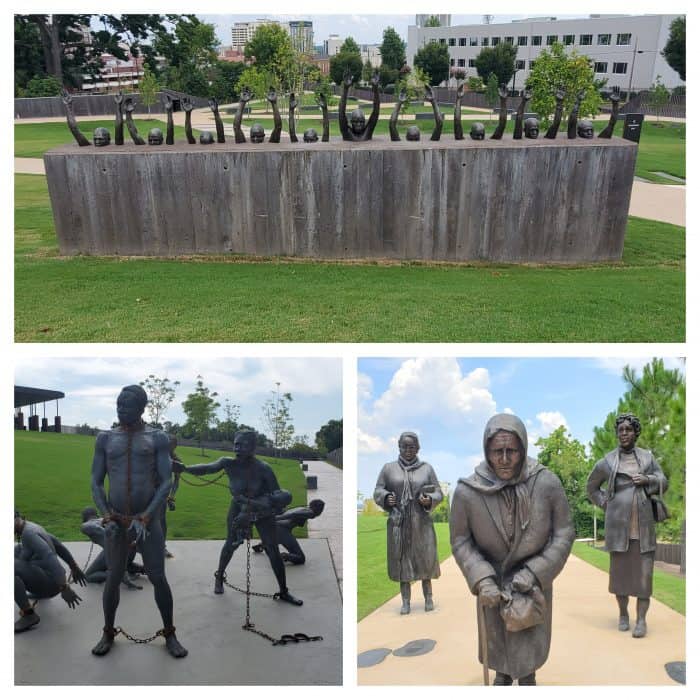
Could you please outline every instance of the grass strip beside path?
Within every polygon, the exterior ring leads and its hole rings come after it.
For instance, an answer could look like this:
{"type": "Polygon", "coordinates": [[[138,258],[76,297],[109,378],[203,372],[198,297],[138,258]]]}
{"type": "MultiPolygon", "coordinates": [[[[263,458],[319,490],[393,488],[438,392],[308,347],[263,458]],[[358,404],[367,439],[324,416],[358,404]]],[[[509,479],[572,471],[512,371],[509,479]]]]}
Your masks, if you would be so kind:
{"type": "MultiPolygon", "coordinates": [[[[653,573],[653,597],[685,616],[686,594],[686,584],[685,577],[678,577],[663,571],[655,569],[653,573]]],[[[586,562],[605,572],[609,572],[609,554],[582,542],[574,542],[572,553],[586,562]]]]}
{"type": "MultiPolygon", "coordinates": [[[[60,539],[74,541],[86,539],[79,531],[81,521],[80,514],[83,508],[93,505],[90,483],[95,438],[91,436],[15,431],[15,506],[30,520],[39,523],[60,539]]],[[[226,539],[226,518],[231,498],[230,492],[219,485],[193,487],[182,480],[176,495],[176,510],[167,513],[168,539],[226,539]]],[[[272,467],[282,488],[290,491],[293,496],[292,506],[306,505],[305,476],[296,460],[260,457],[272,467]]],[[[177,454],[186,465],[213,461],[222,456],[232,457],[234,453],[208,450],[203,455],[197,447],[177,447],[177,454]]],[[[183,475],[191,483],[204,483],[193,476],[183,475]]],[[[224,476],[216,483],[228,486],[228,479],[224,476]]],[[[295,531],[296,536],[305,535],[305,529],[295,531]]],[[[209,480],[219,475],[204,477],[209,480]]]]}

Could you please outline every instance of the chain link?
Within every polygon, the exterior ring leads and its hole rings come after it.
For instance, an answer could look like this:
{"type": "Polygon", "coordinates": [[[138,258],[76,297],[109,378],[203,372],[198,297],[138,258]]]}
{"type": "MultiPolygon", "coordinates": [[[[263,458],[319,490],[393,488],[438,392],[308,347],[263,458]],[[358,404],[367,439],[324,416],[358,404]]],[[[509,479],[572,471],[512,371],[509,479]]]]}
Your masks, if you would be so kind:
{"type": "MultiPolygon", "coordinates": [[[[91,560],[92,554],[93,552],[94,542],[91,541],[89,552],[86,561],[81,570],[84,574],[91,560]]],[[[68,583],[74,582],[75,580],[71,571],[68,578],[68,583]]]]}
{"type": "Polygon", "coordinates": [[[128,640],[138,644],[147,644],[153,641],[160,636],[165,636],[165,629],[161,629],[156,632],[151,636],[147,638],[138,638],[133,636],[129,634],[121,627],[114,628],[114,637],[118,636],[119,634],[123,634],[128,640]]]}
{"type": "Polygon", "coordinates": [[[206,479],[199,475],[193,474],[189,474],[205,483],[195,483],[187,480],[184,476],[184,472],[181,473],[181,478],[183,482],[191,486],[198,487],[204,487],[210,485],[216,485],[229,490],[229,486],[222,484],[216,483],[227,473],[223,471],[214,479],[210,480],[206,479]]]}

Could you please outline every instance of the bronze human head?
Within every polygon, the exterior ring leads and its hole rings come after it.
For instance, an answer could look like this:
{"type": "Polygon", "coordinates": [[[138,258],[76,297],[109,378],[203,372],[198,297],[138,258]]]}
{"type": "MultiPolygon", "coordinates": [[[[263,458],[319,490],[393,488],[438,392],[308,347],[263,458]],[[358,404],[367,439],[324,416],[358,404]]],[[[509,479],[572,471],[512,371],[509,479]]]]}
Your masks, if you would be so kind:
{"type": "Polygon", "coordinates": [[[243,458],[252,456],[255,452],[257,441],[257,434],[253,431],[239,431],[234,436],[233,450],[237,456],[243,458]]]}
{"type": "Polygon", "coordinates": [[[94,146],[101,147],[110,145],[111,137],[109,130],[103,127],[99,127],[94,130],[93,139],[94,146]]]}
{"type": "Polygon", "coordinates": [[[155,146],[162,145],[164,140],[163,133],[159,128],[154,128],[149,131],[148,136],[148,145],[155,146]]]}
{"type": "Polygon", "coordinates": [[[352,132],[357,135],[362,134],[365,128],[365,116],[363,112],[360,108],[356,108],[351,114],[350,120],[350,124],[352,132]]]}
{"type": "Polygon", "coordinates": [[[472,124],[470,131],[470,138],[473,140],[485,140],[485,128],[483,123],[479,122],[476,122],[472,124]]]}
{"type": "Polygon", "coordinates": [[[580,138],[591,139],[594,137],[594,129],[592,121],[587,119],[583,119],[578,121],[577,128],[577,133],[580,138]]]}
{"type": "Polygon", "coordinates": [[[628,413],[623,413],[617,416],[615,423],[615,428],[619,446],[622,450],[627,451],[632,450],[636,443],[637,439],[641,432],[641,424],[639,420],[634,414],[628,413]]]}
{"type": "Polygon", "coordinates": [[[411,141],[419,141],[421,136],[420,130],[417,126],[413,125],[409,126],[406,132],[406,140],[411,141]]]}
{"type": "Polygon", "coordinates": [[[122,389],[117,399],[117,414],[119,421],[122,425],[132,425],[140,420],[143,413],[148,402],[148,397],[144,389],[139,385],[129,385],[122,389]]]}
{"type": "Polygon", "coordinates": [[[517,434],[503,430],[497,432],[493,437],[489,439],[487,446],[487,459],[492,469],[500,479],[507,481],[518,476],[523,463],[523,453],[522,446],[517,434]]]}
{"type": "Polygon", "coordinates": [[[202,131],[200,134],[200,145],[209,145],[214,143],[214,138],[212,132],[208,131],[202,131]]]}
{"type": "Polygon", "coordinates": [[[526,138],[535,139],[538,137],[539,131],[539,124],[538,120],[534,117],[530,117],[525,120],[523,124],[524,134],[526,138]]]}
{"type": "Polygon", "coordinates": [[[303,137],[303,141],[307,143],[314,143],[318,141],[318,135],[315,129],[309,128],[304,132],[303,137]]]}
{"type": "Polygon", "coordinates": [[[250,138],[252,143],[263,143],[265,134],[264,129],[261,124],[256,122],[257,123],[253,124],[250,130],[250,138]]]}
{"type": "Polygon", "coordinates": [[[418,437],[416,433],[408,431],[401,433],[398,441],[399,453],[401,457],[405,462],[410,463],[414,461],[420,448],[418,437]]]}

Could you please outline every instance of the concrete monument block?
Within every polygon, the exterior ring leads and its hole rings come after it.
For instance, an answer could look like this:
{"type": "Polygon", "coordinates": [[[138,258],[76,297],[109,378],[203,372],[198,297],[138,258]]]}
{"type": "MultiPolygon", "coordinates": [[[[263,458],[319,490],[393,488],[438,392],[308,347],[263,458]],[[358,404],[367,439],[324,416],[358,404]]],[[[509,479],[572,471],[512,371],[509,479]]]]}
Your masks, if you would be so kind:
{"type": "Polygon", "coordinates": [[[191,147],[184,143],[148,148],[129,144],[84,149],[72,144],[49,150],[44,159],[61,254],[161,256],[226,253],[345,259],[380,258],[446,261],[551,262],[570,263],[620,259],[622,252],[638,146],[622,139],[568,140],[563,133],[557,139],[408,141],[392,142],[385,137],[357,143],[337,141],[308,144],[230,143],[191,147]]]}

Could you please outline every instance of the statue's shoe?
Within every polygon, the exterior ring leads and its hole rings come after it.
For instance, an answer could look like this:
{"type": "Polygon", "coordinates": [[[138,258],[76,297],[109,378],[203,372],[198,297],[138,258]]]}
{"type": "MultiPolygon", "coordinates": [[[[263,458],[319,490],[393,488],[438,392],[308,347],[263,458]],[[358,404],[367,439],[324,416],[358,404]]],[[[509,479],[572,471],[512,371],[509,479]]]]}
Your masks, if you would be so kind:
{"type": "Polygon", "coordinates": [[[401,615],[405,615],[410,614],[410,602],[406,601],[404,601],[401,608],[400,613],[401,615]]]}
{"type": "Polygon", "coordinates": [[[628,631],[630,628],[629,621],[629,617],[626,615],[620,615],[618,625],[618,631],[628,631]]]}
{"type": "Polygon", "coordinates": [[[20,618],[15,623],[14,628],[14,632],[17,633],[25,632],[35,626],[40,622],[40,617],[32,610],[31,612],[22,614],[20,618]]]}
{"type": "Polygon", "coordinates": [[[434,603],[432,597],[429,597],[425,599],[425,612],[429,612],[434,610],[434,603]]]}
{"type": "Polygon", "coordinates": [[[635,638],[641,638],[646,635],[647,629],[646,622],[643,620],[637,620],[632,636],[635,638]]]}

